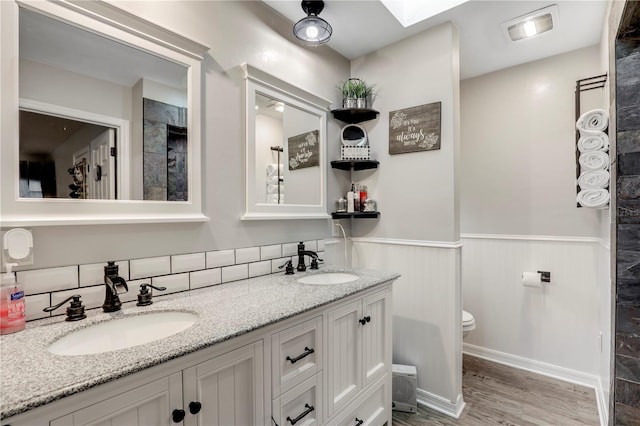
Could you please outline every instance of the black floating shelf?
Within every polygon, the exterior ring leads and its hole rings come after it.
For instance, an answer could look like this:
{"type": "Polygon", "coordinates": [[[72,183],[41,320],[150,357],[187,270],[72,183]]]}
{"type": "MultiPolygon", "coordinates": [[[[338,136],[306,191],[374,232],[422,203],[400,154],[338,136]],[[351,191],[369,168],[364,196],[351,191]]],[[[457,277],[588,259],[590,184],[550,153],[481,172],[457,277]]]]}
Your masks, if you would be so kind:
{"type": "Polygon", "coordinates": [[[352,169],[355,171],[369,169],[374,169],[378,167],[380,161],[374,160],[335,160],[331,162],[332,168],[343,170],[348,170],[352,169]]]}
{"type": "Polygon", "coordinates": [[[366,108],[367,109],[363,109],[354,108],[352,109],[339,109],[331,110],[335,118],[346,123],[351,123],[349,124],[358,123],[374,119],[378,116],[379,112],[375,110],[366,108]]]}
{"type": "Polygon", "coordinates": [[[380,212],[361,212],[345,213],[341,213],[333,212],[332,214],[332,218],[335,219],[344,219],[353,218],[357,219],[362,218],[377,218],[380,216],[380,212]]]}

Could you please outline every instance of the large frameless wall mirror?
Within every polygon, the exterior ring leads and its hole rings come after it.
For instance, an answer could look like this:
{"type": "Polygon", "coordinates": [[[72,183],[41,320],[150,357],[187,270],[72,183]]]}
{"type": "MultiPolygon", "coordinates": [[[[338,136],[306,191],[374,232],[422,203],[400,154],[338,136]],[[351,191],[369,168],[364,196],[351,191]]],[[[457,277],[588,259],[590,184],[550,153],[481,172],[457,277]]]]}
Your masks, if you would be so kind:
{"type": "Polygon", "coordinates": [[[291,85],[247,64],[242,65],[246,82],[247,187],[245,220],[260,219],[327,219],[326,196],[326,117],[330,102],[291,85]]]}
{"type": "Polygon", "coordinates": [[[110,3],[98,1],[73,3],[72,2],[28,1],[2,2],[0,13],[2,28],[2,56],[11,60],[2,60],[3,89],[2,110],[2,181],[15,183],[2,188],[2,226],[68,223],[96,223],[207,220],[202,213],[200,177],[200,125],[201,62],[207,47],[122,10],[110,3]]]}

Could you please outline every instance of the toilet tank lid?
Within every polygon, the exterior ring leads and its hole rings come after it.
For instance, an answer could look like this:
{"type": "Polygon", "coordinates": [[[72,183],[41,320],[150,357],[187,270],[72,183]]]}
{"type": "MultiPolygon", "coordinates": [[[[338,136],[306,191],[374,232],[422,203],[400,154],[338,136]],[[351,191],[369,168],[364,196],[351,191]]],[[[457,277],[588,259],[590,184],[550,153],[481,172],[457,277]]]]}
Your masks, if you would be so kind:
{"type": "Polygon", "coordinates": [[[463,324],[474,322],[474,318],[473,315],[466,311],[463,311],[462,320],[463,324]]]}

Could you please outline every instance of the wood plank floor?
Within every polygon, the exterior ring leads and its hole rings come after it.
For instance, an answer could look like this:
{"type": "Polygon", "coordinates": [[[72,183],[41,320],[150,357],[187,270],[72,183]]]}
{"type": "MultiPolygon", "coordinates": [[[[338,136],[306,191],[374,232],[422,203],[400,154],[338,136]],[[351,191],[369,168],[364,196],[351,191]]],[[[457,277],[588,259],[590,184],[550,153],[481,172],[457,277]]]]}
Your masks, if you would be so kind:
{"type": "Polygon", "coordinates": [[[463,395],[466,405],[461,417],[457,420],[433,410],[421,407],[416,414],[393,412],[393,426],[439,425],[446,426],[454,425],[475,426],[506,425],[515,426],[548,425],[563,426],[600,425],[595,393],[593,389],[556,380],[533,373],[465,355],[463,359],[463,395]]]}

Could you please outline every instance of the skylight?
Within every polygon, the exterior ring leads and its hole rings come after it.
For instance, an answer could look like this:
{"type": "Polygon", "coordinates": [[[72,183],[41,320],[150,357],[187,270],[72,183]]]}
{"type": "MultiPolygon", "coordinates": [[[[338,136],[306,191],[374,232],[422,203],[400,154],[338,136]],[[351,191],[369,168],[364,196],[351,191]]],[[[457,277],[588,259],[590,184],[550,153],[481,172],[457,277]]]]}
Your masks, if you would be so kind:
{"type": "Polygon", "coordinates": [[[381,2],[405,28],[448,10],[468,1],[469,0],[430,0],[426,1],[414,0],[380,0],[381,2]]]}

